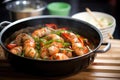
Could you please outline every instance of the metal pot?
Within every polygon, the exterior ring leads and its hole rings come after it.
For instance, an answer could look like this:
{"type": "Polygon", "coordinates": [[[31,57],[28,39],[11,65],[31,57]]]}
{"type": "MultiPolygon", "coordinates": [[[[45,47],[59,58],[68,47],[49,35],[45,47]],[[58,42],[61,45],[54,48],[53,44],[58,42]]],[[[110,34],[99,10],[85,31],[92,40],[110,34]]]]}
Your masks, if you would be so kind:
{"type": "Polygon", "coordinates": [[[42,15],[44,10],[45,10],[46,6],[46,3],[42,1],[38,0],[17,0],[15,1],[7,2],[6,4],[6,8],[9,12],[10,16],[10,19],[13,21],[23,18],[29,17],[32,16],[38,16],[42,15]]]}
{"type": "MultiPolygon", "coordinates": [[[[5,28],[1,30],[0,37],[0,43],[2,47],[3,47],[6,52],[7,58],[12,65],[15,69],[20,70],[25,72],[29,72],[35,74],[51,76],[58,76],[62,75],[63,76],[73,74],[79,72],[84,69],[85,69],[94,61],[96,54],[97,53],[101,53],[105,52],[109,50],[111,46],[110,43],[103,43],[102,39],[103,39],[101,32],[96,28],[88,23],[87,23],[83,21],[77,20],[72,18],[64,17],[46,16],[40,16],[38,17],[32,17],[19,20],[16,21],[9,24],[7,23],[8,24],[5,28]],[[16,55],[12,54],[6,47],[5,43],[6,39],[10,37],[14,32],[27,27],[35,27],[35,26],[40,24],[42,25],[47,23],[54,23],[58,25],[66,26],[72,29],[72,31],[77,33],[87,38],[92,41],[92,42],[95,47],[92,51],[82,56],[79,56],[75,57],[65,60],[51,60],[53,61],[47,60],[39,60],[23,57],[16,55]],[[103,46],[104,44],[105,48],[103,50],[99,50],[100,46],[103,46]]],[[[2,25],[6,23],[7,22],[2,22],[0,25],[2,25]]]]}

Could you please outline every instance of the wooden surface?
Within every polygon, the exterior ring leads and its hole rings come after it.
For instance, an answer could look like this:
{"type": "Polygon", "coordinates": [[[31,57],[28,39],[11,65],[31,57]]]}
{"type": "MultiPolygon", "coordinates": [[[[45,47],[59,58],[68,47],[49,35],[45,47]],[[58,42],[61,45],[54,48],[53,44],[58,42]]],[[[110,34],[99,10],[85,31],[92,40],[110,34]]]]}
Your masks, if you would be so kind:
{"type": "Polygon", "coordinates": [[[4,57],[3,53],[2,52],[0,48],[0,80],[51,80],[55,79],[60,80],[120,80],[120,40],[109,40],[111,43],[111,48],[108,52],[100,54],[101,53],[98,53],[96,58],[95,59],[94,63],[87,68],[87,69],[82,72],[75,74],[75,75],[63,78],[48,78],[36,76],[31,75],[17,72],[11,68],[10,64],[8,63],[4,57]]]}

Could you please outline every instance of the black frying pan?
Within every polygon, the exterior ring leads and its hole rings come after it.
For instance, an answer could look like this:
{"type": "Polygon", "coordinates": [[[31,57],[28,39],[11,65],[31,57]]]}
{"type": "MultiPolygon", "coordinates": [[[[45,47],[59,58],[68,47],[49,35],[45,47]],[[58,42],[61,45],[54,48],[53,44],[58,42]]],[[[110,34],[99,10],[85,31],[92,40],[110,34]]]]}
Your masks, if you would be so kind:
{"type": "Polygon", "coordinates": [[[24,72],[35,73],[35,74],[51,76],[60,76],[72,74],[80,71],[87,68],[94,60],[97,52],[101,53],[105,52],[109,50],[111,46],[110,43],[103,43],[103,38],[101,33],[98,29],[91,25],[83,21],[78,20],[66,17],[62,17],[48,16],[40,16],[38,17],[32,17],[19,20],[16,21],[11,23],[8,22],[4,22],[0,23],[1,26],[5,24],[7,24],[7,26],[6,26],[1,30],[0,35],[0,43],[2,47],[3,47],[6,52],[6,56],[9,61],[15,69],[20,70],[24,72]],[[93,45],[94,45],[94,49],[90,52],[82,56],[79,56],[71,58],[67,60],[59,60],[61,61],[56,60],[52,61],[46,60],[39,60],[23,57],[16,55],[12,54],[6,47],[5,43],[6,39],[8,39],[14,32],[27,27],[33,27],[37,25],[43,25],[47,23],[54,23],[60,26],[66,26],[72,29],[72,31],[77,33],[87,38],[88,38],[88,40],[92,41],[93,45]],[[98,50],[100,46],[102,46],[103,45],[107,46],[102,50],[98,50]]]}

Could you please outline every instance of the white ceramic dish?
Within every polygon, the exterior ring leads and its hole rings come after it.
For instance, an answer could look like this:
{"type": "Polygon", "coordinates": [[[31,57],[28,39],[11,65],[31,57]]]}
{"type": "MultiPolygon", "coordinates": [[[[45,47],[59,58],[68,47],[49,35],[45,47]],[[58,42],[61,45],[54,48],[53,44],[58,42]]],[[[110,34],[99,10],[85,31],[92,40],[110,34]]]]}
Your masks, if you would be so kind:
{"type": "Polygon", "coordinates": [[[104,26],[105,27],[100,27],[91,15],[87,12],[80,12],[73,15],[72,18],[74,18],[85,21],[93,25],[99,29],[102,33],[104,39],[107,39],[111,37],[108,35],[113,35],[113,34],[115,30],[116,25],[116,21],[114,17],[106,13],[93,11],[92,12],[96,18],[100,21],[101,21],[101,22],[104,26]]]}

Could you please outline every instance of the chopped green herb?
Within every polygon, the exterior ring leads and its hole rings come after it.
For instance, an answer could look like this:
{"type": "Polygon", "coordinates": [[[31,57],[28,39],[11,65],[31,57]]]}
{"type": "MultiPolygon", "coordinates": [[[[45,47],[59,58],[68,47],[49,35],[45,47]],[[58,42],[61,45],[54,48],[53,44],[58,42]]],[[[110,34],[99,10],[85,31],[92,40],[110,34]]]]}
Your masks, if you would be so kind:
{"type": "Polygon", "coordinates": [[[50,41],[46,41],[45,44],[46,45],[52,44],[51,43],[55,40],[48,40],[50,41]]]}
{"type": "Polygon", "coordinates": [[[73,50],[69,48],[60,48],[60,50],[65,50],[69,52],[72,52],[73,50]]]}
{"type": "Polygon", "coordinates": [[[75,35],[78,37],[80,37],[80,35],[78,34],[75,35]]]}
{"type": "Polygon", "coordinates": [[[22,57],[24,57],[24,52],[25,54],[24,49],[21,54],[22,57]]]}
{"type": "Polygon", "coordinates": [[[62,41],[58,39],[55,40],[55,41],[60,43],[64,42],[62,41]]]}
{"type": "Polygon", "coordinates": [[[54,30],[56,31],[52,31],[51,33],[56,34],[60,36],[62,32],[66,31],[64,30],[54,30]]]}
{"type": "Polygon", "coordinates": [[[36,46],[35,47],[36,51],[39,52],[40,48],[41,48],[40,43],[42,40],[38,38],[34,38],[36,46]]]}
{"type": "Polygon", "coordinates": [[[42,38],[40,38],[39,42],[45,43],[46,41],[46,39],[42,38]]]}
{"type": "Polygon", "coordinates": [[[69,42],[64,42],[63,45],[65,47],[67,47],[71,45],[69,42]]]}

